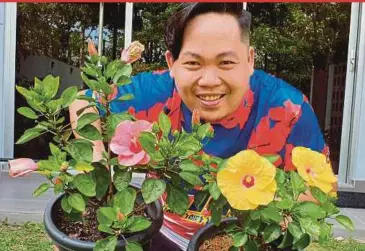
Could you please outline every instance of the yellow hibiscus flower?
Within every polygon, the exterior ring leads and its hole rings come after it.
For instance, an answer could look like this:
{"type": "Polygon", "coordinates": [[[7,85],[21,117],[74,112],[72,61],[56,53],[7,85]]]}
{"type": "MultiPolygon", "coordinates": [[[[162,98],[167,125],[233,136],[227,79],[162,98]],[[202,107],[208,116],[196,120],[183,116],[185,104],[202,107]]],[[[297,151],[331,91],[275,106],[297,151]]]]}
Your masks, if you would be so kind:
{"type": "Polygon", "coordinates": [[[246,150],[238,153],[234,156],[228,159],[226,167],[217,173],[217,184],[222,193],[227,199],[232,208],[240,210],[248,210],[257,208],[260,205],[266,205],[273,200],[277,187],[275,178],[276,172],[276,167],[267,160],[266,158],[262,157],[253,150],[246,150]]]}
{"type": "Polygon", "coordinates": [[[320,189],[327,194],[331,192],[333,188],[332,184],[338,181],[332,170],[331,164],[327,159],[325,155],[307,148],[303,147],[295,147],[292,151],[292,162],[297,169],[300,176],[307,182],[309,186],[313,186],[320,189]]]}

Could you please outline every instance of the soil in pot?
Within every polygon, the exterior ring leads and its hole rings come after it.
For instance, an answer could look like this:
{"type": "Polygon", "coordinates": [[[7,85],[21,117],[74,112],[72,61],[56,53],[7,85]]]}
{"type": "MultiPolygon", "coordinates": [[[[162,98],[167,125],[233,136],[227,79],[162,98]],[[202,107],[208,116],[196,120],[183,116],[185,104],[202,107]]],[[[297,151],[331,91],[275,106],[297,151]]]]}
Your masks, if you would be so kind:
{"type": "MultiPolygon", "coordinates": [[[[225,233],[220,233],[212,238],[204,240],[202,244],[200,245],[199,250],[200,251],[228,251],[229,249],[233,244],[232,238],[227,234],[225,233]]],[[[275,247],[266,244],[262,244],[259,250],[262,251],[275,251],[282,250],[284,251],[284,249],[279,249],[275,247]]],[[[240,249],[243,251],[246,249],[242,248],[240,249]]]]}
{"type": "MultiPolygon", "coordinates": [[[[84,221],[72,219],[67,215],[64,212],[60,207],[58,210],[55,219],[55,223],[58,229],[70,237],[76,239],[84,241],[96,242],[97,241],[107,237],[108,235],[98,230],[97,211],[100,206],[100,202],[96,199],[91,200],[83,215],[84,217],[84,221]]],[[[136,202],[135,209],[133,213],[134,216],[144,216],[150,219],[146,212],[146,204],[138,205],[136,202]]],[[[124,234],[124,237],[127,238],[130,234],[124,234]]],[[[121,235],[118,239],[122,239],[121,235]]]]}

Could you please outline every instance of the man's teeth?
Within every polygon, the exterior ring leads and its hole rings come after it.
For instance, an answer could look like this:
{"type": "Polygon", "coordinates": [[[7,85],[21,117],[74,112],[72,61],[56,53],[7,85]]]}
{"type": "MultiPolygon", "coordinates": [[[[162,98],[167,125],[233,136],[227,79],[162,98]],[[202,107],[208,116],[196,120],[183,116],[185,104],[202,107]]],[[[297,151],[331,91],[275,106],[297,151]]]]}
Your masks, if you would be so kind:
{"type": "Polygon", "coordinates": [[[210,101],[219,100],[217,99],[221,98],[222,95],[209,95],[205,96],[199,95],[199,98],[206,101],[210,101]]]}

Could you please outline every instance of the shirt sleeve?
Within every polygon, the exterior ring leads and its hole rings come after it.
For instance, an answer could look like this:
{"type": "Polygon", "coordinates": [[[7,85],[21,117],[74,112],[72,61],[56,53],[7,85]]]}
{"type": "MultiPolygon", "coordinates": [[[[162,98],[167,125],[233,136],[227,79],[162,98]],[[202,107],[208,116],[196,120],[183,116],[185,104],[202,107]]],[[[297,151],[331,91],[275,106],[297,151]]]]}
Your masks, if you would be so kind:
{"type": "Polygon", "coordinates": [[[295,170],[295,169],[291,161],[291,153],[293,148],[297,146],[301,146],[306,147],[311,149],[325,154],[328,156],[329,152],[327,147],[323,136],[322,131],[319,125],[318,120],[312,108],[308,102],[304,101],[302,105],[301,115],[297,122],[293,127],[291,132],[287,140],[287,143],[285,147],[285,168],[289,170],[295,170]]]}

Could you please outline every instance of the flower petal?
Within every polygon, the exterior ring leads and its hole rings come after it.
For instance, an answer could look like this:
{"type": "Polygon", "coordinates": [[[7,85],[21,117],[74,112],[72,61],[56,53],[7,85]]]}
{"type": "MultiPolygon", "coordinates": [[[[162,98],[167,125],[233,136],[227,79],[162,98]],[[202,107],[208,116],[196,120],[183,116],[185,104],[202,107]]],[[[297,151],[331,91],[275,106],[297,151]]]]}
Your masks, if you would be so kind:
{"type": "Polygon", "coordinates": [[[266,205],[273,201],[277,187],[277,184],[275,180],[274,180],[267,186],[266,186],[264,190],[261,190],[256,187],[253,187],[249,189],[247,189],[247,197],[249,201],[253,204],[260,205],[266,205]]]}
{"type": "Polygon", "coordinates": [[[133,155],[126,156],[120,155],[118,156],[118,160],[120,165],[128,166],[132,166],[137,164],[145,158],[145,153],[146,152],[142,151],[141,152],[133,154],[133,155]]]}
{"type": "Polygon", "coordinates": [[[20,159],[10,160],[9,163],[10,167],[9,174],[11,177],[19,177],[24,176],[38,169],[38,165],[31,159],[27,158],[18,158],[20,159]]]}

